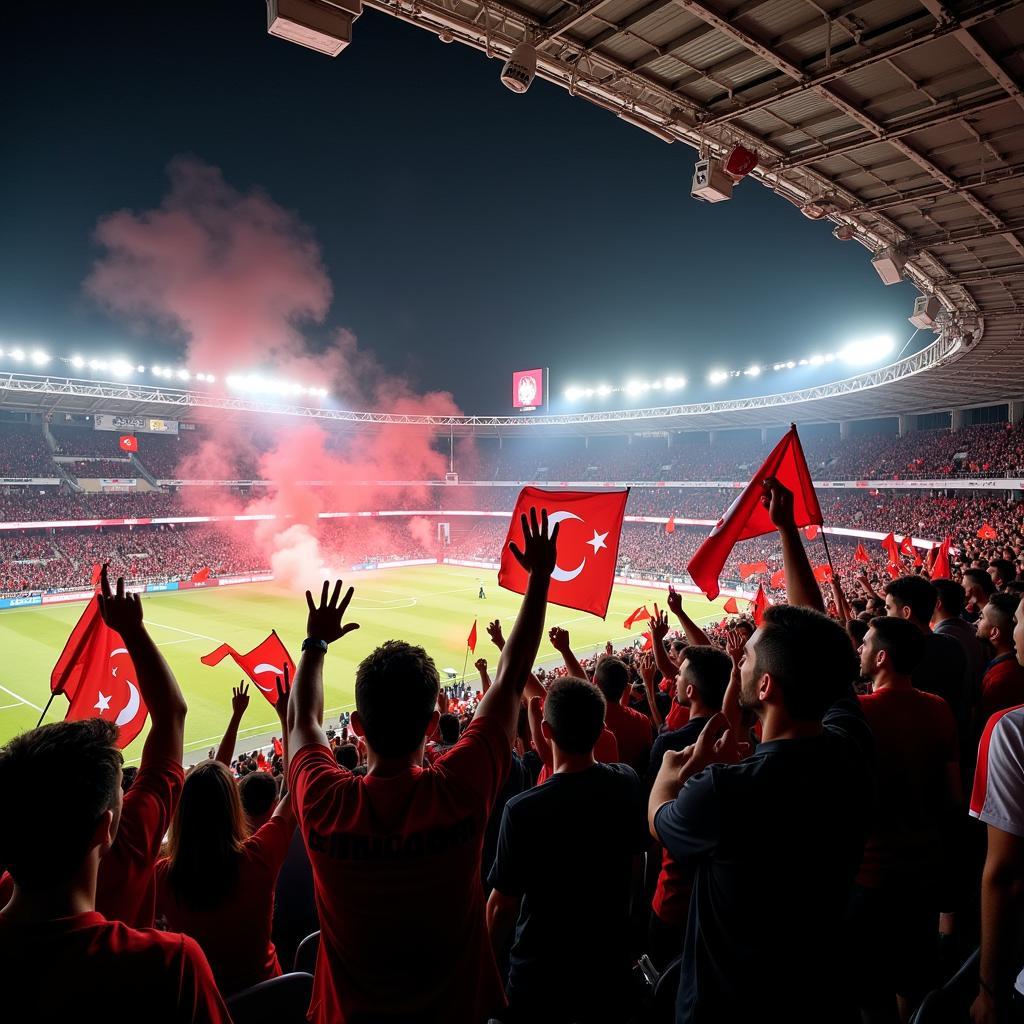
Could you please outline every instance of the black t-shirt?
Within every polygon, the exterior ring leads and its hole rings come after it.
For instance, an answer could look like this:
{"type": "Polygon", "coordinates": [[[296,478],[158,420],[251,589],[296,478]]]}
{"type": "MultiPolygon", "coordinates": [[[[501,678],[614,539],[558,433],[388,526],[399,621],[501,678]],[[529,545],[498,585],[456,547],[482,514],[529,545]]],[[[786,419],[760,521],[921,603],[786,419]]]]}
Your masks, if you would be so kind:
{"type": "Polygon", "coordinates": [[[668,750],[679,751],[696,742],[709,719],[703,717],[690,719],[679,729],[664,732],[658,735],[653,744],[651,753],[648,774],[652,781],[660,769],[664,754],[668,750]]]}
{"type": "Polygon", "coordinates": [[[676,1017],[677,1024],[699,1024],[737,1020],[786,1020],[789,1024],[852,1019],[856,1011],[847,1003],[846,958],[842,940],[843,921],[851,886],[862,855],[873,790],[873,739],[855,696],[838,701],[823,718],[824,732],[817,737],[763,742],[754,754],[736,765],[713,765],[687,781],[675,801],[659,809],[654,825],[661,840],[675,860],[695,866],[696,873],[688,916],[676,1017]]]}
{"type": "Polygon", "coordinates": [[[580,773],[555,773],[542,785],[512,798],[505,807],[490,884],[507,897],[523,897],[510,960],[509,995],[512,1001],[540,1002],[557,1016],[555,1003],[580,997],[584,991],[599,1001],[604,987],[619,989],[627,982],[629,969],[628,922],[632,857],[645,847],[647,839],[644,793],[638,775],[625,764],[598,764],[580,773]]]}
{"type": "Polygon", "coordinates": [[[509,773],[491,811],[484,834],[481,864],[482,868],[482,879],[485,895],[489,895],[491,887],[487,880],[495,857],[504,808],[510,799],[531,787],[534,783],[530,776],[529,771],[518,754],[514,750],[511,755],[511,763],[509,773]]]}

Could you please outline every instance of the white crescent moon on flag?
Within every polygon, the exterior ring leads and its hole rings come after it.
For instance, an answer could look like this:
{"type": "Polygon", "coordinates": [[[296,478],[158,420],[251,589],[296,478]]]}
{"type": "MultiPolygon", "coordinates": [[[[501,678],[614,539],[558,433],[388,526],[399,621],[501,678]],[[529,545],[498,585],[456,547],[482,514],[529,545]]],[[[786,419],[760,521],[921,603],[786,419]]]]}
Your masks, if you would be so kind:
{"type": "Polygon", "coordinates": [[[134,683],[127,681],[130,692],[128,701],[118,714],[115,723],[119,727],[131,722],[136,716],[139,710],[140,704],[140,698],[139,693],[134,683]]]}
{"type": "MultiPolygon", "coordinates": [[[[586,564],[585,557],[574,570],[566,570],[556,565],[552,572],[552,579],[563,582],[570,581],[578,576],[583,570],[586,564]]],[[[580,517],[568,511],[560,510],[548,515],[549,530],[556,524],[569,519],[583,521],[580,517]]]]}
{"type": "MultiPolygon", "coordinates": [[[[271,672],[278,676],[283,676],[284,672],[282,667],[280,668],[268,663],[261,663],[253,668],[253,676],[267,672],[271,672]]],[[[258,687],[265,692],[273,692],[273,687],[265,687],[260,684],[254,678],[254,681],[258,687]]]]}

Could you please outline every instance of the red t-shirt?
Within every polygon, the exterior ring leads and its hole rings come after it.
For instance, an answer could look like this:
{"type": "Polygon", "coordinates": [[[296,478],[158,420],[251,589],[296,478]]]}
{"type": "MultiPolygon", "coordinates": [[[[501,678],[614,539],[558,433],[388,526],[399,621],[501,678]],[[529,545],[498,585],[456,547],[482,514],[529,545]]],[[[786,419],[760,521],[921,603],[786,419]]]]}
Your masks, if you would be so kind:
{"type": "MultiPolygon", "coordinates": [[[[152,928],[155,918],[154,868],[180,794],[184,776],[182,766],[173,760],[147,757],[144,750],[141,766],[134,783],[124,796],[121,816],[113,845],[100,863],[97,882],[96,909],[110,921],[121,921],[135,928],[152,928]]],[[[5,906],[13,892],[13,878],[5,871],[0,878],[0,907],[5,906]]]]}
{"type": "Polygon", "coordinates": [[[289,771],[292,798],[312,868],[321,933],[310,1019],[318,1024],[374,1019],[405,1020],[425,1024],[484,1021],[503,1007],[504,999],[485,924],[481,868],[482,843],[488,818],[512,760],[508,736],[494,719],[477,717],[451,749],[428,768],[412,767],[393,777],[357,776],[339,767],[327,747],[309,744],[294,754],[289,771]]]}
{"type": "Polygon", "coordinates": [[[106,1024],[232,1024],[203,952],[194,940],[185,935],[130,928],[122,922],[109,921],[95,911],[37,924],[11,924],[0,913],[0,963],[3,967],[3,1000],[8,1013],[14,1018],[36,1022],[55,1022],[84,1019],[101,1020],[106,1024]]]}
{"type": "Polygon", "coordinates": [[[209,962],[221,992],[230,995],[282,973],[271,935],[276,881],[290,844],[295,822],[289,817],[273,817],[244,842],[240,857],[236,885],[214,910],[195,910],[177,900],[168,879],[169,859],[162,858],[156,865],[156,912],[168,930],[187,934],[198,941],[209,962]]]}
{"type": "Polygon", "coordinates": [[[1019,665],[1013,653],[1007,653],[996,658],[990,662],[984,674],[981,686],[981,719],[986,722],[996,712],[1024,703],[1024,668],[1019,665]]]}
{"type": "Polygon", "coordinates": [[[895,885],[932,885],[938,882],[943,865],[943,827],[948,811],[948,766],[959,761],[957,723],[945,699],[914,688],[882,689],[858,698],[876,741],[877,797],[875,818],[870,828],[857,881],[860,885],[872,888],[895,885]]]}
{"type": "Polygon", "coordinates": [[[647,771],[653,739],[651,720],[646,714],[620,704],[609,702],[606,709],[606,727],[615,735],[620,762],[629,765],[642,777],[647,771]]]}
{"type": "Polygon", "coordinates": [[[674,731],[680,728],[689,721],[689,707],[680,703],[677,699],[673,699],[671,707],[665,720],[664,727],[665,731],[674,731]]]}

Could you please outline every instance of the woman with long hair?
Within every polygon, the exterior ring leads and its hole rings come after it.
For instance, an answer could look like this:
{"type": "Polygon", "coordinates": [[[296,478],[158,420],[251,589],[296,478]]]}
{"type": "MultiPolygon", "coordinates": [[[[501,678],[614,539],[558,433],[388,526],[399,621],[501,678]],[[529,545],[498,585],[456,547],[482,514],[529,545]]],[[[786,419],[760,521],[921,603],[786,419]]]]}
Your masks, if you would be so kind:
{"type": "Polygon", "coordinates": [[[237,784],[228,767],[219,760],[199,762],[187,773],[170,829],[168,855],[156,865],[157,913],[167,929],[188,934],[202,946],[222,994],[227,996],[282,973],[271,935],[275,889],[278,875],[288,850],[296,822],[286,793],[267,822],[250,835],[237,784]]]}

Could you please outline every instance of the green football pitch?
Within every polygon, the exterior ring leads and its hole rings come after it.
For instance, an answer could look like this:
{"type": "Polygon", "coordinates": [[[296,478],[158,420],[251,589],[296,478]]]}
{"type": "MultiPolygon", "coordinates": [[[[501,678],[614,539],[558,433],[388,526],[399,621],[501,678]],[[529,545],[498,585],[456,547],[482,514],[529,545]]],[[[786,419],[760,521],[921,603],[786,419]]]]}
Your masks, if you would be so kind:
{"type": "MultiPolygon", "coordinates": [[[[498,656],[484,629],[486,622],[499,617],[507,635],[519,606],[519,596],[497,588],[494,571],[444,566],[423,566],[352,574],[355,594],[348,617],[362,627],[333,646],[325,667],[325,707],[328,720],[353,707],[355,666],[370,650],[387,639],[396,638],[423,645],[434,660],[444,680],[446,668],[462,676],[467,637],[474,620],[479,619],[476,655],[470,655],[467,678],[475,683],[474,656],[486,657],[492,672],[498,656]],[[477,597],[482,584],[487,598],[477,597]]],[[[229,717],[231,690],[242,674],[229,658],[213,668],[202,665],[198,659],[225,641],[244,653],[276,629],[296,661],[304,632],[306,608],[303,596],[269,584],[148,595],[144,599],[144,615],[149,629],[178,678],[189,704],[184,750],[193,759],[218,742],[229,717]]],[[[49,675],[83,607],[81,603],[9,610],[0,613],[0,641],[4,655],[0,675],[0,743],[35,724],[49,696],[49,675]]],[[[609,639],[620,644],[640,634],[640,624],[629,633],[622,621],[640,604],[651,608],[660,595],[656,590],[616,585],[606,620],[554,605],[549,608],[546,624],[567,627],[577,656],[591,655],[609,639]]],[[[252,686],[251,701],[239,733],[240,746],[278,731],[276,716],[252,686]]],[[[688,613],[700,623],[719,619],[722,615],[721,601],[710,603],[699,595],[684,598],[688,613]]],[[[67,704],[60,695],[53,701],[45,721],[61,720],[67,704]]],[[[537,664],[557,664],[559,658],[544,638],[537,664]]],[[[125,752],[128,763],[137,762],[146,730],[125,752]]]]}

